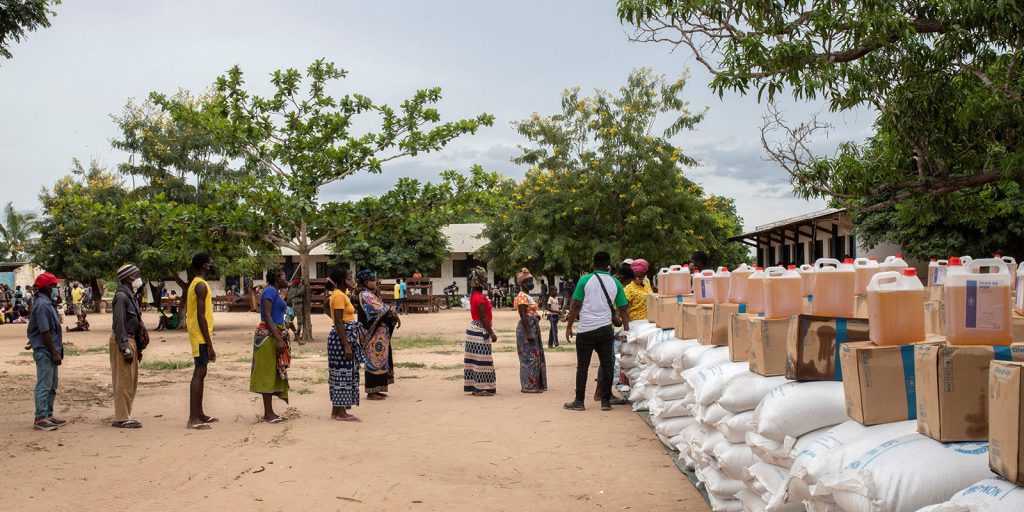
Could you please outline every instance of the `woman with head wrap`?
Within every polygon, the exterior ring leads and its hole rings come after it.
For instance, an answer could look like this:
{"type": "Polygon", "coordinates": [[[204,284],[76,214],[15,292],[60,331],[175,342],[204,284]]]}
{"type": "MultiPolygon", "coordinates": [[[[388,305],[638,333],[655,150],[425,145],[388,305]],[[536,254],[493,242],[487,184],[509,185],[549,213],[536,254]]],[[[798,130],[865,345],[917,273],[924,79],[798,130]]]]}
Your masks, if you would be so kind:
{"type": "Polygon", "coordinates": [[[633,273],[624,288],[628,303],[627,309],[630,321],[643,320],[647,318],[647,296],[654,292],[647,281],[646,283],[646,276],[649,269],[649,265],[647,261],[643,259],[636,259],[629,265],[633,273]]]}
{"type": "Polygon", "coordinates": [[[475,396],[493,396],[496,392],[496,376],[493,364],[492,345],[497,339],[492,326],[492,305],[483,292],[487,285],[487,271],[482,267],[477,266],[471,272],[470,285],[471,289],[470,306],[472,320],[466,331],[465,352],[464,391],[475,396]]]}
{"type": "Polygon", "coordinates": [[[365,388],[368,400],[383,400],[387,398],[388,386],[394,383],[393,359],[391,343],[391,337],[395,328],[401,327],[401,322],[396,312],[381,299],[377,290],[377,274],[369,269],[363,269],[357,273],[359,307],[357,311],[360,322],[366,331],[363,340],[365,388]]]}
{"type": "Polygon", "coordinates": [[[547,390],[546,363],[540,335],[538,306],[528,292],[534,288],[534,280],[528,269],[524,268],[515,279],[521,289],[513,304],[518,312],[520,319],[516,329],[517,341],[517,350],[520,362],[520,378],[523,393],[540,393],[547,390]]]}

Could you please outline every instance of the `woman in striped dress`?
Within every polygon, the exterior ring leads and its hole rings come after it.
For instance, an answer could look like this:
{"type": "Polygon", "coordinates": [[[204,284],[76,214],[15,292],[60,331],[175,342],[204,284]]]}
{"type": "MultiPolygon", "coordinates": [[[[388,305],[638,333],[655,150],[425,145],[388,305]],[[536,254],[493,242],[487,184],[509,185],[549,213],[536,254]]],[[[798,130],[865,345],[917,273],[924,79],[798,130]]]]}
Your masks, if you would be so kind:
{"type": "Polygon", "coordinates": [[[466,331],[465,352],[464,391],[475,396],[493,396],[496,392],[496,376],[493,363],[492,345],[497,339],[492,326],[492,305],[483,292],[487,284],[487,271],[481,267],[474,267],[471,276],[471,290],[470,305],[472,320],[466,331]]]}

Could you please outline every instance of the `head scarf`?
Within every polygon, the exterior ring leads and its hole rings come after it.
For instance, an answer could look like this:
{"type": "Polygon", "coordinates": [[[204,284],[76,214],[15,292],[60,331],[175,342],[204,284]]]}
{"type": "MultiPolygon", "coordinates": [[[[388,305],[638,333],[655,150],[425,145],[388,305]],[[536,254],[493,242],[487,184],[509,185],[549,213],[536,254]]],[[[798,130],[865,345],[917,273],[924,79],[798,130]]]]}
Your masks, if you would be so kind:
{"type": "Polygon", "coordinates": [[[131,264],[127,264],[120,267],[117,271],[117,278],[119,282],[122,281],[136,273],[139,273],[139,269],[135,266],[131,264]]]}
{"type": "Polygon", "coordinates": [[[358,272],[356,277],[360,283],[364,283],[370,280],[377,280],[377,274],[373,270],[369,269],[363,269],[358,272]]]}
{"type": "Polygon", "coordinates": [[[487,272],[485,268],[478,266],[472,269],[471,278],[471,288],[486,288],[487,280],[487,272]]]}
{"type": "Polygon", "coordinates": [[[521,286],[524,281],[533,277],[529,270],[527,268],[523,268],[521,272],[517,275],[516,279],[516,283],[521,286]]]}
{"type": "Polygon", "coordinates": [[[635,274],[640,275],[640,274],[645,275],[647,274],[649,268],[649,264],[646,260],[642,259],[636,259],[631,263],[631,268],[635,274]]]}

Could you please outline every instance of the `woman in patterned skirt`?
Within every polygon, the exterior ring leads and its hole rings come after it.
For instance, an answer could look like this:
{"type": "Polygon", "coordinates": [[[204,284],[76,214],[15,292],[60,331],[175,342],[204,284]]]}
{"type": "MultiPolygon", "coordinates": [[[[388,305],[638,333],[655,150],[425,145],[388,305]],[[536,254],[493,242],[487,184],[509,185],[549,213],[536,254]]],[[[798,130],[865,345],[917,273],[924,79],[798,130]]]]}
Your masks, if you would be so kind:
{"type": "Polygon", "coordinates": [[[337,268],[331,271],[330,282],[336,288],[329,294],[327,313],[332,320],[333,326],[327,341],[329,372],[328,383],[332,409],[331,419],[341,421],[354,422],[361,421],[355,416],[348,413],[348,409],[359,404],[360,384],[359,369],[362,359],[362,349],[360,342],[362,327],[358,320],[355,308],[348,294],[356,288],[355,280],[347,268],[337,268]]]}
{"type": "Polygon", "coordinates": [[[517,282],[522,290],[515,299],[513,304],[519,314],[520,320],[516,328],[517,344],[517,350],[520,362],[520,378],[523,393],[540,393],[547,390],[546,363],[543,346],[541,342],[538,307],[535,301],[528,292],[534,288],[534,280],[528,269],[524,268],[517,277],[517,282]]]}
{"type": "Polygon", "coordinates": [[[387,398],[388,385],[394,383],[394,372],[391,339],[394,329],[401,327],[401,321],[394,309],[384,303],[377,291],[377,277],[375,272],[369,269],[358,271],[357,278],[359,289],[358,297],[359,305],[358,311],[360,323],[366,330],[363,346],[364,353],[365,385],[368,400],[383,400],[387,398]]]}
{"type": "Polygon", "coordinates": [[[492,345],[497,339],[492,326],[492,305],[483,292],[487,285],[487,271],[481,267],[474,267],[471,276],[471,288],[470,307],[472,320],[466,331],[464,364],[464,391],[475,396],[493,396],[496,392],[496,376],[493,364],[492,345]]]}

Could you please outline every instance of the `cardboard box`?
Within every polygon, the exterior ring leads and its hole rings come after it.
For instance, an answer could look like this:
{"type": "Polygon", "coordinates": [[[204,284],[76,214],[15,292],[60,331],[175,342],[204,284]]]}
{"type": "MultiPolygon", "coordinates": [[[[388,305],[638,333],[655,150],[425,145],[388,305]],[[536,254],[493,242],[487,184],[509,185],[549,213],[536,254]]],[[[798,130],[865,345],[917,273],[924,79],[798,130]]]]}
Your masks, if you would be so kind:
{"type": "Polygon", "coordinates": [[[647,294],[647,319],[652,323],[657,324],[658,314],[658,295],[654,293],[647,294]]]}
{"type": "Polygon", "coordinates": [[[1022,407],[1022,395],[1024,395],[1024,364],[1019,362],[991,361],[989,373],[989,463],[991,470],[1017,485],[1024,485],[1024,407],[1022,407]]]}
{"type": "Polygon", "coordinates": [[[786,371],[786,348],[792,339],[796,339],[797,327],[797,317],[778,319],[767,319],[752,315],[749,319],[750,342],[749,347],[749,371],[765,376],[773,376],[784,375],[786,371]]]}
{"type": "Polygon", "coordinates": [[[660,295],[657,299],[658,309],[656,325],[662,329],[671,329],[674,327],[675,323],[674,313],[679,299],[675,296],[660,295]]]}
{"type": "Polygon", "coordinates": [[[744,313],[734,313],[730,315],[728,338],[729,337],[730,360],[734,362],[749,361],[750,329],[750,324],[749,319],[753,316],[757,316],[744,313]]]}
{"type": "Polygon", "coordinates": [[[917,415],[916,383],[914,361],[915,345],[879,346],[869,342],[851,342],[842,345],[840,356],[847,413],[849,417],[866,426],[916,419],[917,415]]]}
{"type": "Polygon", "coordinates": [[[746,312],[746,304],[721,303],[709,305],[700,305],[698,309],[700,332],[698,340],[701,344],[710,345],[727,346],[729,342],[729,326],[733,314],[746,312]]]}
{"type": "Polygon", "coordinates": [[[696,303],[683,302],[677,304],[676,315],[675,313],[676,322],[674,325],[676,338],[686,340],[695,340],[699,338],[700,334],[700,329],[698,307],[696,303]]]}
{"type": "Polygon", "coordinates": [[[989,366],[991,361],[1024,360],[1024,345],[1020,344],[999,347],[922,344],[915,346],[915,369],[918,406],[917,421],[918,432],[941,442],[987,441],[988,437],[988,402],[989,366]]]}
{"type": "Polygon", "coordinates": [[[791,340],[786,350],[785,374],[788,379],[802,381],[815,381],[842,380],[842,368],[839,357],[842,345],[847,342],[869,341],[868,320],[856,318],[840,318],[809,315],[799,315],[797,333],[791,340]]]}
{"type": "Polygon", "coordinates": [[[943,301],[926,301],[924,310],[925,318],[925,331],[927,335],[936,335],[945,336],[945,307],[943,301]]]}
{"type": "Polygon", "coordinates": [[[864,319],[869,318],[868,309],[867,295],[862,294],[856,296],[855,301],[855,307],[854,314],[853,318],[864,319]]]}

